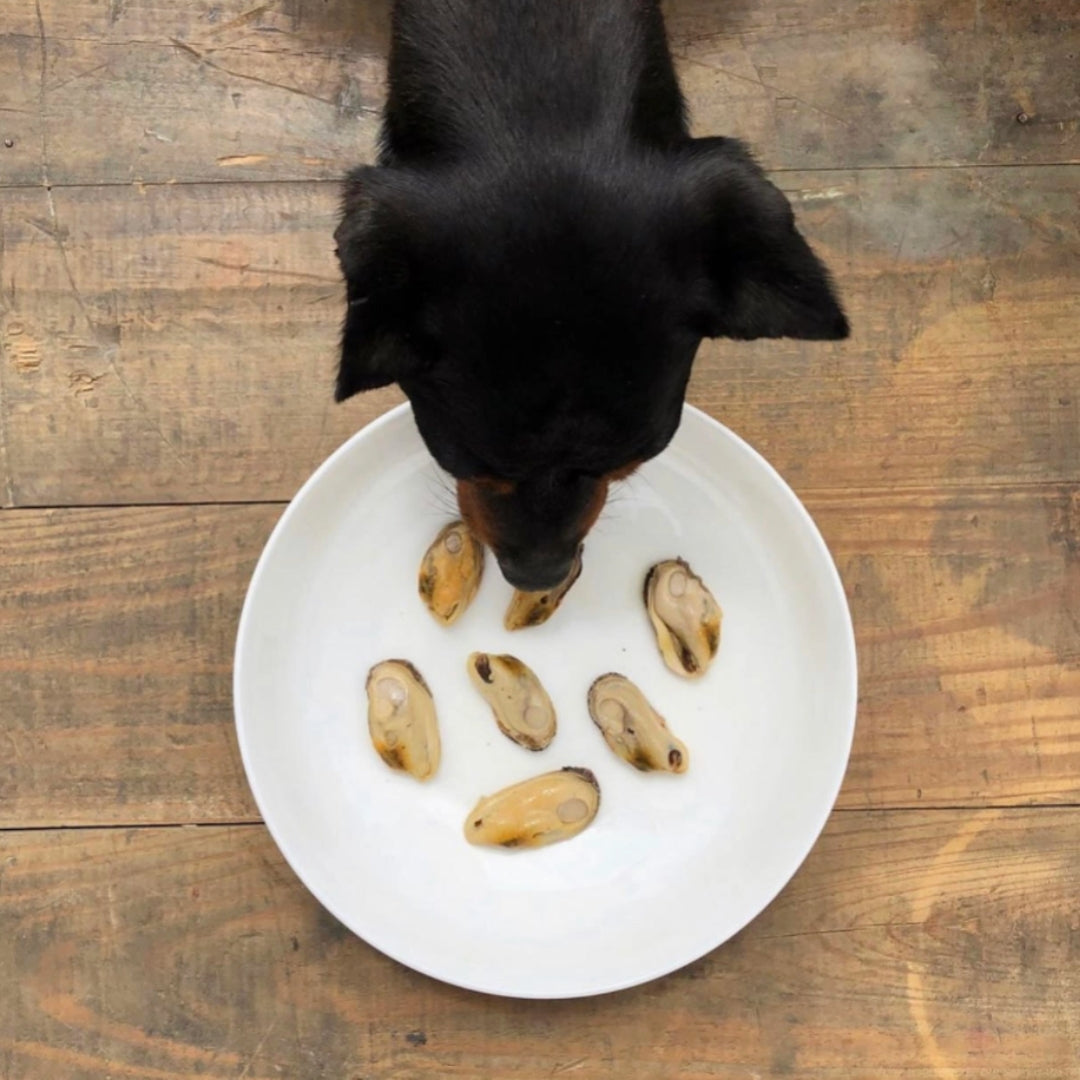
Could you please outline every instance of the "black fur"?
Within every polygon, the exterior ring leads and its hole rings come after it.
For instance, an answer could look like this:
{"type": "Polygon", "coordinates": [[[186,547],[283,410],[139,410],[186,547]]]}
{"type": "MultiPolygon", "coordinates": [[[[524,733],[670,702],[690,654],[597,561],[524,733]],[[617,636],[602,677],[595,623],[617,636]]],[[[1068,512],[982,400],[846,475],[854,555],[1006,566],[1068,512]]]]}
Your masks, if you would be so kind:
{"type": "Polygon", "coordinates": [[[410,399],[421,435],[438,463],[460,480],[496,480],[499,488],[472,487],[472,513],[509,579],[524,587],[549,585],[567,566],[611,473],[662,451],[676,430],[694,354],[702,337],[837,339],[849,330],[824,268],[795,227],[791,207],[736,140],[690,138],[656,0],[397,0],[379,166],[357,169],[347,180],[343,218],[336,235],[349,302],[336,398],[397,381],[410,399]]]}

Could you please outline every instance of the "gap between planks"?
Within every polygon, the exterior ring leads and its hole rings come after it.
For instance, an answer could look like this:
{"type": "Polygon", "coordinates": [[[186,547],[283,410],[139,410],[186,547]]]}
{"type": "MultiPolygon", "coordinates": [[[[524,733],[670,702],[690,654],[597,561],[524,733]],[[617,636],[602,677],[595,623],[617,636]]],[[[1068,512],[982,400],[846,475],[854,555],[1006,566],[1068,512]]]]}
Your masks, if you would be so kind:
{"type": "MultiPolygon", "coordinates": [[[[107,823],[84,823],[72,825],[57,824],[9,825],[0,828],[0,836],[42,833],[72,833],[161,830],[172,829],[232,829],[267,828],[263,819],[216,820],[198,821],[107,823]]],[[[833,808],[832,814],[886,815],[923,813],[980,814],[988,812],[999,812],[1003,814],[1029,814],[1080,810],[1080,802],[1020,805],[1003,803],[972,804],[884,805],[871,807],[839,806],[833,808]]]]}
{"type": "MultiPolygon", "coordinates": [[[[1080,486],[1080,475],[1074,479],[989,481],[983,482],[962,481],[954,484],[839,487],[798,487],[796,494],[800,501],[857,500],[862,501],[931,498],[946,498],[956,496],[994,494],[1029,494],[1044,491],[1070,491],[1080,486]]],[[[60,510],[66,511],[164,509],[231,507],[287,507],[291,499],[231,499],[209,500],[189,500],[73,503],[67,502],[19,504],[0,508],[0,513],[25,513],[60,510]]]]}
{"type": "MultiPolygon", "coordinates": [[[[1050,161],[1028,162],[982,162],[915,163],[886,166],[878,165],[779,166],[766,168],[766,172],[771,175],[814,173],[892,173],[918,171],[1040,169],[1053,168],[1080,168],[1080,157],[1050,161]]],[[[291,184],[340,185],[346,178],[343,172],[340,177],[307,177],[303,176],[263,178],[223,177],[219,179],[151,180],[136,179],[128,180],[84,182],[59,181],[48,184],[51,190],[72,190],[134,187],[139,188],[247,185],[287,185],[291,184]]],[[[39,183],[13,184],[0,184],[0,191],[34,190],[43,185],[39,183]]]]}

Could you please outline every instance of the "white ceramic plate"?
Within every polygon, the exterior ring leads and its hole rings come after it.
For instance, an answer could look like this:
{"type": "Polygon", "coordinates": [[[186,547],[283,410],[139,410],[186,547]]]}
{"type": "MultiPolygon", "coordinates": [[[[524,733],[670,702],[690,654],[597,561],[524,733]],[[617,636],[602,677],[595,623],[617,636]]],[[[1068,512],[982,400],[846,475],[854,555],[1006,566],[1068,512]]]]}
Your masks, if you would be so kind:
{"type": "Polygon", "coordinates": [[[418,971],[464,987],[511,996],[549,998],[596,994],[644,982],[683,966],[723,943],[765,908],[802,863],[827,819],[847,765],[856,710],[856,661],[850,615],[836,569],[812,520],[783,480],[756,452],[718,423],[689,406],[672,446],[619,489],[586,543],[584,572],[556,616],[543,627],[508,634],[501,625],[510,592],[491,557],[476,602],[450,630],[435,624],[416,594],[416,574],[423,551],[454,510],[451,489],[430,461],[404,405],[357,433],[319,468],[285,512],[262,554],[246,598],[236,648],[234,690],[239,741],[251,788],[278,847],[308,888],[338,919],[375,947],[418,971]],[[535,774],[566,765],[588,766],[599,777],[603,803],[594,825],[571,841],[531,852],[474,848],[463,840],[463,821],[478,797],[535,774]],[[425,785],[385,767],[368,741],[364,681],[371,664],[389,657],[407,657],[420,668],[436,697],[443,747],[441,771],[425,785]],[[660,660],[641,602],[642,578],[653,561],[682,555],[708,583],[725,611],[720,654],[704,680],[691,683],[669,673],[660,660]],[[640,774],[613,756],[587,715],[586,691],[594,677],[612,669],[632,676],[690,749],[690,769],[682,776],[640,774]],[[514,652],[539,674],[559,711],[559,734],[546,752],[527,752],[502,736],[464,671],[472,650],[514,652]]]}

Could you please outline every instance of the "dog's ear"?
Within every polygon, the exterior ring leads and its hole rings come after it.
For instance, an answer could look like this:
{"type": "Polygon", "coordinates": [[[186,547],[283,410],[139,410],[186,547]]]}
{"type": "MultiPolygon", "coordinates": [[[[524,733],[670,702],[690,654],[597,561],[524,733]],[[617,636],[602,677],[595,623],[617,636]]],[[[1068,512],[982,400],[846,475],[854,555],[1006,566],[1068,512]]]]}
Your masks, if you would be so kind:
{"type": "Polygon", "coordinates": [[[417,372],[423,365],[421,351],[412,331],[421,296],[409,234],[408,183],[391,169],[366,166],[351,173],[346,183],[342,220],[334,234],[339,262],[346,280],[348,306],[343,327],[340,363],[335,392],[338,403],[361,391],[382,387],[417,372]]]}
{"type": "Polygon", "coordinates": [[[705,279],[696,283],[691,321],[703,336],[742,339],[790,337],[811,340],[845,339],[850,326],[836,297],[827,270],[795,227],[793,212],[785,196],[768,181],[741,142],[724,138],[693,139],[681,162],[684,192],[692,208],[705,279]]]}

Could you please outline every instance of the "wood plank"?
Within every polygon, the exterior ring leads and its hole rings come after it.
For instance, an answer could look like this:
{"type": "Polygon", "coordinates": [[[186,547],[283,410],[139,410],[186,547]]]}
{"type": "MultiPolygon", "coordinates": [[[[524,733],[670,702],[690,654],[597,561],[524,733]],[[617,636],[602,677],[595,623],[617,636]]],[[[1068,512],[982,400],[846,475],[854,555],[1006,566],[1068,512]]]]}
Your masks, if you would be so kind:
{"type": "MultiPolygon", "coordinates": [[[[0,826],[240,821],[256,818],[233,735],[230,680],[232,649],[240,604],[259,551],[280,511],[278,506],[226,506],[7,512],[0,519],[0,826]]],[[[809,502],[837,559],[852,605],[860,652],[861,696],[855,747],[839,805],[848,808],[1080,803],[1080,488],[926,495],[819,497],[809,502]]]]}
{"type": "MultiPolygon", "coordinates": [[[[329,398],[343,296],[332,251],[336,196],[330,184],[257,184],[13,191],[0,207],[3,424],[8,472],[3,498],[20,506],[287,498],[335,445],[400,397],[390,389],[335,407],[329,398]]],[[[785,174],[783,179],[808,234],[834,268],[852,316],[855,336],[846,343],[706,343],[699,356],[690,398],[757,445],[798,489],[1076,480],[1080,473],[1080,313],[1080,233],[1075,209],[1080,167],[785,174]]]]}
{"type": "Polygon", "coordinates": [[[750,141],[770,167],[807,168],[812,167],[1062,162],[1080,160],[1080,84],[1075,76],[1080,14],[1073,0],[1043,0],[1018,6],[1006,0],[943,5],[927,0],[876,3],[776,0],[718,6],[713,0],[678,0],[670,6],[670,24],[684,88],[701,133],[736,134],[750,141]]]}
{"type": "MultiPolygon", "coordinates": [[[[370,156],[383,95],[387,0],[355,4],[317,0],[219,0],[167,5],[154,0],[41,0],[40,4],[1,0],[0,85],[6,87],[0,126],[14,144],[0,156],[3,183],[37,185],[45,172],[52,184],[333,177],[370,156]]],[[[774,0],[717,6],[710,0],[675,0],[667,5],[671,37],[698,130],[747,137],[771,168],[1046,162],[1080,161],[1080,88],[1075,77],[1075,57],[1080,41],[1080,15],[1072,0],[1042,0],[1022,5],[993,0],[944,8],[934,0],[883,0],[879,3],[774,0]]]]}
{"type": "Polygon", "coordinates": [[[814,497],[808,501],[841,571],[855,622],[860,668],[860,699],[855,744],[840,803],[843,807],[1080,802],[1080,555],[1080,488],[987,490],[930,495],[814,497]]]}
{"type": "Polygon", "coordinates": [[[0,834],[0,1017],[0,1069],[8,1080],[226,1077],[259,1080],[290,1076],[385,1080],[457,1077],[510,1080],[567,1075],[580,1079],[770,1080],[791,1076],[862,1080],[1075,1080],[1080,1074],[1080,934],[1074,901],[1080,890],[1080,809],[1065,810],[838,814],[792,884],[758,920],[725,947],[661,982],[600,999],[546,1003],[491,999],[437,984],[382,957],[326,915],[292,876],[261,827],[0,834]]]}
{"type": "Polygon", "coordinates": [[[258,816],[246,785],[233,730],[231,686],[232,652],[240,606],[256,559],[281,507],[188,507],[184,509],[25,513],[0,514],[0,728],[0,818],[6,824],[250,820],[258,816]]]}
{"type": "Polygon", "coordinates": [[[331,398],[344,293],[332,251],[337,198],[328,185],[258,185],[169,188],[82,189],[15,193],[0,208],[4,253],[0,317],[3,321],[4,403],[10,497],[16,502],[43,504],[290,498],[306,474],[350,433],[402,398],[396,389],[373,393],[337,409],[331,398]]]}
{"type": "Polygon", "coordinates": [[[281,0],[261,5],[238,0],[177,4],[146,0],[79,1],[43,0],[38,4],[4,0],[0,7],[0,85],[5,88],[0,125],[15,145],[3,151],[1,181],[8,184],[120,183],[201,180],[336,178],[372,155],[384,93],[387,4],[281,0]]]}

